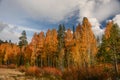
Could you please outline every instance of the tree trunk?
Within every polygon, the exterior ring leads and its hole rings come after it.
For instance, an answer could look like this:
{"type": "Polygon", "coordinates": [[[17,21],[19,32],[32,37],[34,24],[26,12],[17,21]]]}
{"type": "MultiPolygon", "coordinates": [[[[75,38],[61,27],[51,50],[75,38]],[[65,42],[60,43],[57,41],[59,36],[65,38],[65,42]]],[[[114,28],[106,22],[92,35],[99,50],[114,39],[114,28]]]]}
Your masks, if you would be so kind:
{"type": "Polygon", "coordinates": [[[118,72],[117,59],[116,54],[114,54],[114,64],[115,76],[115,80],[118,80],[118,72]]]}
{"type": "Polygon", "coordinates": [[[41,63],[41,68],[42,66],[42,57],[40,55],[41,63]]]}

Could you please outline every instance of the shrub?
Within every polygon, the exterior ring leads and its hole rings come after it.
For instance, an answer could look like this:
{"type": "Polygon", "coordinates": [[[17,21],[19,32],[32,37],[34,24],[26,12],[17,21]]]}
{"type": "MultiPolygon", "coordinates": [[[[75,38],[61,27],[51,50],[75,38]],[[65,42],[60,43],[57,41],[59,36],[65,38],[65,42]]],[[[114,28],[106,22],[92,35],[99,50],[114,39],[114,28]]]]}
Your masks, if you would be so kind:
{"type": "Polygon", "coordinates": [[[15,64],[12,64],[8,65],[8,68],[13,69],[17,68],[16,67],[16,65],[15,64]]]}
{"type": "Polygon", "coordinates": [[[31,67],[30,67],[26,70],[25,74],[28,76],[34,76],[38,77],[42,75],[42,70],[39,68],[35,66],[31,67]]]}
{"type": "Polygon", "coordinates": [[[21,72],[26,72],[26,70],[25,66],[21,66],[17,68],[19,69],[18,70],[21,72]]]}
{"type": "Polygon", "coordinates": [[[63,73],[63,77],[62,75],[63,80],[79,80],[78,77],[78,73],[79,75],[77,68],[73,67],[68,67],[70,68],[66,68],[63,73]]]}
{"type": "Polygon", "coordinates": [[[45,67],[43,68],[44,74],[48,75],[61,76],[62,76],[62,72],[59,70],[55,68],[51,67],[45,67]]]}
{"type": "Polygon", "coordinates": [[[110,76],[109,71],[104,71],[103,67],[92,67],[84,68],[86,67],[78,68],[71,67],[69,68],[68,68],[64,70],[62,78],[65,80],[108,80],[106,79],[110,78],[111,74],[110,76]]]}
{"type": "Polygon", "coordinates": [[[7,68],[7,65],[0,65],[0,68],[7,68]]]}

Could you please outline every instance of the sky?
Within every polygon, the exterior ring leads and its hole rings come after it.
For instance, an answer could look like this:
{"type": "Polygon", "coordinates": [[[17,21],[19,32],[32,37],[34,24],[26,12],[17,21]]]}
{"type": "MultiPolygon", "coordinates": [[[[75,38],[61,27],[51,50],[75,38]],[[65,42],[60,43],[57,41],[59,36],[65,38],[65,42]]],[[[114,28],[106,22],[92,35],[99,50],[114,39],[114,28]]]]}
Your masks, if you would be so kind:
{"type": "Polygon", "coordinates": [[[57,29],[59,24],[66,24],[64,25],[68,28],[72,28],[73,24],[75,27],[77,24],[82,22],[83,17],[88,17],[88,18],[92,25],[92,29],[95,35],[97,36],[101,36],[103,33],[105,28],[104,27],[107,21],[112,20],[115,22],[113,23],[118,23],[119,26],[120,24],[120,0],[0,0],[0,39],[5,40],[12,40],[12,42],[16,43],[20,40],[18,39],[21,35],[21,33],[24,29],[27,33],[29,43],[34,33],[35,32],[40,33],[38,32],[42,31],[46,32],[49,29],[55,28],[57,29]]]}

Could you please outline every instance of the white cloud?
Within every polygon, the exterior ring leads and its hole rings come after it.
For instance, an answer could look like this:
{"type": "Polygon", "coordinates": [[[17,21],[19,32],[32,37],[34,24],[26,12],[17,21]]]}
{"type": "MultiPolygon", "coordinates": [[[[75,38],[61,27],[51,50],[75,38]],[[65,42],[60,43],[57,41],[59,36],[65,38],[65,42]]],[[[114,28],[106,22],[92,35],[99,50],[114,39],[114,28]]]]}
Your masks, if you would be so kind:
{"type": "Polygon", "coordinates": [[[70,13],[71,15],[75,8],[78,8],[79,10],[79,21],[82,22],[83,17],[88,17],[93,27],[94,28],[92,28],[96,36],[98,35],[99,36],[103,35],[104,31],[105,30],[100,29],[100,21],[101,23],[104,19],[105,20],[110,17],[117,14],[118,13],[120,13],[120,2],[117,1],[119,0],[63,0],[65,1],[61,0],[38,0],[40,1],[36,0],[21,0],[17,1],[19,2],[22,7],[23,5],[23,9],[25,9],[28,13],[29,14],[35,19],[41,19],[45,20],[43,19],[53,22],[57,22],[65,19],[66,16],[69,16],[70,13]]]}
{"type": "Polygon", "coordinates": [[[79,20],[80,22],[83,17],[94,18],[95,18],[100,22],[107,19],[108,18],[112,16],[118,14],[116,13],[120,13],[120,2],[117,0],[86,0],[82,1],[84,0],[79,0],[79,5],[80,15],[79,13],[80,20],[79,20]]]}
{"type": "Polygon", "coordinates": [[[17,43],[19,40],[20,35],[21,37],[21,33],[24,29],[26,31],[28,35],[27,34],[28,41],[29,43],[32,37],[31,33],[32,34],[35,32],[40,32],[40,30],[30,28],[26,27],[19,27],[21,26],[17,27],[19,26],[13,26],[15,25],[8,24],[1,22],[0,23],[0,39],[5,40],[10,40],[15,43],[17,43]],[[29,34],[30,32],[30,36],[29,34]]]}
{"type": "Polygon", "coordinates": [[[4,18],[8,18],[7,17],[12,19],[13,18],[15,19],[17,23],[24,23],[24,19],[28,18],[41,21],[48,21],[54,23],[59,22],[66,19],[73,14],[76,9],[79,9],[79,20],[80,22],[83,17],[95,18],[100,22],[108,18],[109,17],[117,14],[120,13],[120,1],[116,0],[2,0],[2,3],[0,7],[1,14],[1,17],[4,16],[4,18]]]}
{"type": "Polygon", "coordinates": [[[79,0],[63,0],[65,1],[61,0],[56,0],[58,1],[54,0],[17,0],[19,1],[15,1],[23,8],[21,9],[25,9],[23,10],[34,19],[52,22],[55,23],[53,22],[58,22],[63,20],[66,19],[66,18],[70,13],[71,15],[74,10],[78,1],[79,0]]]}
{"type": "Polygon", "coordinates": [[[36,29],[25,27],[20,27],[20,26],[16,28],[19,30],[24,30],[32,32],[39,32],[41,31],[36,29]]]}
{"type": "Polygon", "coordinates": [[[3,40],[12,40],[13,42],[17,42],[18,40],[19,34],[16,32],[14,32],[15,28],[14,27],[7,24],[1,22],[0,25],[0,39],[3,40]],[[2,28],[2,29],[1,30],[1,28],[2,28]]]}
{"type": "Polygon", "coordinates": [[[119,26],[120,28],[120,14],[116,15],[113,19],[114,23],[117,23],[119,26]]]}
{"type": "Polygon", "coordinates": [[[100,28],[101,24],[99,24],[98,20],[95,18],[90,18],[89,20],[92,26],[92,30],[94,33],[96,37],[100,37],[101,38],[104,33],[104,29],[102,29],[100,28]]]}
{"type": "MultiPolygon", "coordinates": [[[[92,28],[93,32],[94,30],[95,35],[99,35],[98,36],[102,35],[104,30],[100,29],[100,22],[101,22],[112,16],[116,15],[116,14],[120,13],[120,1],[116,0],[2,0],[2,2],[0,6],[0,16],[1,20],[4,19],[5,19],[14,23],[14,22],[17,24],[23,24],[27,22],[25,18],[30,19],[37,21],[44,21],[44,24],[48,22],[55,23],[59,22],[63,20],[67,21],[66,19],[72,15],[76,9],[79,9],[79,20],[78,20],[80,23],[83,18],[84,17],[88,17],[93,27],[92,28]]],[[[7,24],[2,24],[2,25],[0,28],[0,34],[9,35],[7,39],[17,40],[19,38],[17,38],[19,34],[22,30],[26,30],[29,32],[39,32],[39,30],[33,29],[26,27],[27,28],[22,27],[18,27],[6,25],[7,24]],[[8,27],[3,27],[3,26],[7,26],[8,27]]],[[[119,16],[118,16],[113,19],[113,20],[118,23],[119,23],[119,16]]],[[[5,37],[0,35],[1,36],[0,38],[4,38],[5,37]]]]}
{"type": "Polygon", "coordinates": [[[102,38],[102,36],[104,33],[104,29],[101,29],[100,26],[101,26],[100,22],[101,22],[112,16],[118,14],[116,13],[120,13],[120,2],[117,0],[79,0],[79,8],[80,12],[79,15],[79,19],[78,21],[82,22],[83,17],[88,17],[89,20],[92,25],[92,29],[96,37],[97,36],[99,37],[102,38]]]}

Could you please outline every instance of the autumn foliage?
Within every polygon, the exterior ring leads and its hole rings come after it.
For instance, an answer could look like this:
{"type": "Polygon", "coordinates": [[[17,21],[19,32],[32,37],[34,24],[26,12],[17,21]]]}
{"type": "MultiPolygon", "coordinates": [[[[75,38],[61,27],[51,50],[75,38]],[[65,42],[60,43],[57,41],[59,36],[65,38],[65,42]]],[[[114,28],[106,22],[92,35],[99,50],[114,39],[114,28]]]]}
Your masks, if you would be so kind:
{"type": "Polygon", "coordinates": [[[111,20],[109,23],[108,21],[105,31],[105,37],[107,40],[110,36],[110,31],[113,25],[113,22],[111,20]]]}
{"type": "MultiPolygon", "coordinates": [[[[19,67],[18,70],[27,74],[25,75],[34,76],[51,75],[58,76],[62,77],[65,80],[105,80],[109,78],[112,74],[109,74],[106,70],[110,71],[111,67],[99,66],[101,65],[98,62],[96,62],[102,58],[98,58],[95,56],[99,53],[100,47],[97,46],[97,41],[95,36],[92,30],[92,27],[89,21],[85,16],[83,19],[83,20],[82,24],[78,24],[75,31],[73,31],[70,29],[65,30],[65,29],[64,25],[60,25],[58,30],[54,29],[50,30],[50,29],[45,33],[41,31],[40,33],[34,33],[34,34],[30,43],[22,46],[16,44],[10,43],[1,43],[0,46],[0,67],[4,67],[4,65],[10,66],[10,65],[15,67],[13,68],[19,67]],[[20,64],[21,62],[22,60],[22,64],[20,64]],[[100,65],[97,65],[95,64],[99,64],[100,65]]],[[[108,23],[105,30],[105,37],[107,40],[110,36],[110,30],[112,29],[113,23],[114,22],[108,22],[108,23]]],[[[21,37],[21,41],[22,43],[22,39],[21,37]]],[[[27,39],[26,36],[25,39],[27,39]]]]}
{"type": "Polygon", "coordinates": [[[42,72],[41,72],[40,68],[36,67],[38,66],[32,66],[34,67],[30,67],[27,69],[25,74],[31,76],[41,76],[42,72]]]}
{"type": "MultiPolygon", "coordinates": [[[[18,64],[22,56],[22,61],[25,61],[21,64],[25,65],[30,66],[37,66],[42,67],[47,66],[61,68],[58,66],[62,65],[61,67],[63,68],[71,66],[75,66],[77,67],[81,66],[82,67],[95,65],[96,59],[95,57],[98,51],[96,38],[95,37],[92,31],[92,27],[88,19],[85,17],[83,20],[82,24],[78,24],[75,31],[73,31],[69,29],[65,30],[64,25],[58,29],[58,31],[55,29],[50,30],[49,28],[45,35],[45,33],[41,31],[40,33],[35,33],[31,41],[28,45],[20,47],[17,45],[16,44],[4,43],[0,45],[0,64],[18,64]]],[[[109,33],[110,27],[106,27],[105,33],[109,38],[109,33]]],[[[112,26],[112,22],[110,23],[108,23],[107,26],[112,26]]]]}

